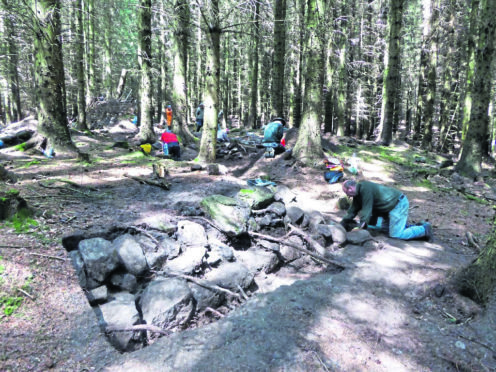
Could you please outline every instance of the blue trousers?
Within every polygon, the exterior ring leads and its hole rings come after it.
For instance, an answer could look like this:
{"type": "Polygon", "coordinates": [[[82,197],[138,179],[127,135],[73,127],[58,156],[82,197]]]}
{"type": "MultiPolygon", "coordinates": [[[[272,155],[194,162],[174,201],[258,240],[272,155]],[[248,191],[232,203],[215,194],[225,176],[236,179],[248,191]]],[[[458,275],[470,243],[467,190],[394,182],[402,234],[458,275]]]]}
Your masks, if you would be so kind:
{"type": "Polygon", "coordinates": [[[416,239],[414,238],[424,237],[426,234],[424,226],[407,226],[407,222],[409,209],[409,203],[408,198],[403,194],[399,199],[399,200],[395,208],[389,212],[389,237],[405,240],[416,239]]]}

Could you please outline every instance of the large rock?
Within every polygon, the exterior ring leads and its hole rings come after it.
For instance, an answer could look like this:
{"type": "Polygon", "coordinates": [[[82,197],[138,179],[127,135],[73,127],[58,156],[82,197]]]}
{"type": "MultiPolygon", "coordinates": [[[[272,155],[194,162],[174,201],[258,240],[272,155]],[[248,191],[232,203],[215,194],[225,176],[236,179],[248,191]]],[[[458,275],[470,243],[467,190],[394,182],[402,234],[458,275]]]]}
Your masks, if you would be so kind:
{"type": "Polygon", "coordinates": [[[187,324],[194,314],[195,309],[193,295],[187,283],[183,280],[174,278],[170,279],[160,279],[150,282],[143,292],[139,301],[143,316],[143,320],[148,324],[154,325],[164,330],[187,324]]]}
{"type": "Polygon", "coordinates": [[[249,205],[254,210],[266,208],[269,205],[274,201],[274,193],[269,190],[268,188],[264,187],[252,187],[252,188],[240,190],[237,195],[237,198],[242,201],[249,205]]]}
{"type": "Polygon", "coordinates": [[[278,185],[276,189],[276,192],[274,197],[275,201],[279,201],[283,202],[286,206],[287,208],[291,203],[295,202],[297,198],[296,194],[291,191],[287,186],[283,185],[278,185]]]}
{"type": "Polygon", "coordinates": [[[179,254],[179,244],[174,240],[165,235],[160,235],[156,240],[152,240],[149,236],[139,235],[135,237],[142,248],[149,268],[153,269],[161,267],[169,255],[170,256],[177,257],[179,254]]]}
{"type": "Polygon", "coordinates": [[[235,260],[234,252],[232,248],[218,240],[214,239],[209,239],[209,249],[207,254],[206,261],[209,266],[215,266],[223,262],[230,262],[235,260]]]}
{"type": "Polygon", "coordinates": [[[336,224],[334,225],[327,225],[330,227],[332,236],[332,241],[340,245],[345,243],[347,239],[347,233],[344,227],[340,224],[336,224]]]}
{"type": "MultiPolygon", "coordinates": [[[[102,238],[92,238],[90,239],[86,239],[79,242],[79,249],[82,258],[85,264],[86,272],[88,277],[98,282],[102,283],[119,264],[119,259],[115,250],[111,242],[102,238]]],[[[91,286],[90,290],[96,286],[91,286]]]]}
{"type": "Polygon", "coordinates": [[[299,225],[297,224],[301,224],[304,218],[304,212],[301,208],[294,206],[290,206],[290,207],[286,209],[286,219],[287,219],[289,223],[299,225]]]}
{"type": "MultiPolygon", "coordinates": [[[[135,305],[135,300],[133,295],[126,293],[120,293],[118,294],[114,294],[115,299],[112,301],[99,306],[101,313],[100,323],[103,329],[107,328],[124,329],[132,327],[133,325],[140,324],[140,319],[138,311],[135,305]]],[[[131,332],[109,332],[109,340],[114,347],[121,351],[133,351],[143,347],[143,338],[140,332],[131,332]]]]}
{"type": "Polygon", "coordinates": [[[312,211],[308,213],[309,219],[309,226],[312,232],[317,233],[318,233],[318,226],[321,224],[325,224],[325,219],[323,215],[320,212],[316,211],[312,211]]]}
{"type": "Polygon", "coordinates": [[[125,234],[118,237],[114,240],[112,244],[121,262],[124,266],[128,272],[136,276],[143,274],[148,268],[146,259],[142,249],[140,245],[132,235],[128,234],[125,234]]]}
{"type": "Polygon", "coordinates": [[[203,226],[197,223],[185,220],[178,222],[177,227],[177,240],[183,250],[189,246],[206,246],[208,243],[207,235],[203,226]]]}
{"type": "Polygon", "coordinates": [[[194,298],[196,302],[196,311],[199,312],[204,311],[207,307],[216,308],[220,306],[225,300],[225,293],[218,291],[205,288],[195,283],[188,283],[194,298]]]}
{"type": "Polygon", "coordinates": [[[166,271],[174,273],[189,274],[195,273],[200,270],[207,252],[207,248],[204,246],[196,246],[194,247],[190,247],[179,256],[176,258],[171,260],[167,260],[164,267],[166,271]]]}
{"type": "Polygon", "coordinates": [[[114,286],[131,293],[135,293],[138,289],[138,285],[137,280],[135,276],[129,273],[116,273],[111,275],[110,279],[110,283],[114,286]]]}
{"type": "MultiPolygon", "coordinates": [[[[285,262],[291,262],[300,258],[303,254],[302,252],[296,249],[286,245],[282,244],[280,248],[280,254],[282,258],[283,258],[285,262]]],[[[304,242],[302,238],[298,236],[294,235],[291,235],[286,241],[291,244],[300,247],[304,247],[304,242]]]]}
{"type": "Polygon", "coordinates": [[[281,217],[285,215],[286,214],[286,210],[285,205],[281,202],[274,202],[267,207],[267,212],[275,214],[277,216],[281,217]]]}
{"type": "Polygon", "coordinates": [[[230,290],[234,292],[238,291],[238,285],[244,289],[249,287],[252,283],[255,275],[243,264],[239,262],[231,262],[229,263],[224,263],[216,269],[205,274],[205,280],[214,284],[230,290]]]}
{"type": "Polygon", "coordinates": [[[71,262],[74,269],[78,277],[79,283],[82,288],[86,288],[87,286],[87,281],[86,274],[84,268],[84,262],[80,253],[78,250],[73,250],[68,253],[69,257],[71,258],[71,262]]]}
{"type": "Polygon", "coordinates": [[[358,229],[347,233],[346,235],[348,243],[356,245],[361,245],[367,241],[373,239],[370,233],[366,230],[362,229],[358,229]]]}
{"type": "Polygon", "coordinates": [[[203,199],[201,202],[201,206],[215,223],[217,227],[223,231],[227,236],[237,236],[247,232],[247,222],[250,217],[251,209],[245,204],[235,199],[220,195],[213,195],[203,199]]]}
{"type": "Polygon", "coordinates": [[[255,274],[260,271],[260,272],[269,273],[273,272],[278,266],[280,262],[278,256],[274,252],[270,252],[263,250],[249,250],[245,251],[240,251],[236,252],[236,256],[237,260],[244,264],[253,274],[255,274]]]}

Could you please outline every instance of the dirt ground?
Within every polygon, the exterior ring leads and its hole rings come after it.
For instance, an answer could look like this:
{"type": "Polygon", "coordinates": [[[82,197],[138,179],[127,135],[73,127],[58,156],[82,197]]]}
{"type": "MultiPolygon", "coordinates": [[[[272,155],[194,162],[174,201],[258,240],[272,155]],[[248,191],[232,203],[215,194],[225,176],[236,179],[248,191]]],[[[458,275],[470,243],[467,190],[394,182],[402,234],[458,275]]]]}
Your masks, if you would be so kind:
{"type": "MultiPolygon", "coordinates": [[[[219,159],[228,171],[226,175],[212,176],[203,171],[190,171],[197,152],[192,148],[183,150],[182,160],[170,170],[171,190],[141,184],[125,175],[150,177],[152,158],[132,158],[129,150],[111,146],[116,141],[129,139],[129,134],[116,132],[112,134],[75,135],[75,143],[96,160],[91,164],[84,164],[59,156],[49,160],[40,155],[28,155],[6,149],[0,151],[2,164],[21,178],[11,187],[19,190],[28,203],[42,213],[27,233],[19,233],[9,224],[0,224],[0,288],[23,298],[21,306],[11,315],[0,314],[0,371],[320,371],[496,371],[495,312],[481,307],[456,293],[449,282],[456,270],[470,263],[477,255],[477,250],[466,243],[465,232],[471,232],[483,242],[489,231],[494,211],[491,206],[469,200],[455,190],[434,191],[422,185],[400,166],[369,157],[360,164],[361,178],[399,187],[410,198],[411,222],[430,221],[434,227],[435,241],[400,241],[381,235],[362,246],[348,245],[332,253],[350,264],[350,268],[338,273],[324,268],[319,272],[287,270],[264,276],[262,289],[245,304],[217,322],[164,337],[145,349],[125,354],[118,353],[106,341],[74,273],[60,238],[77,230],[92,232],[115,226],[139,225],[158,219],[176,219],[199,203],[203,197],[213,194],[233,195],[246,185],[247,179],[268,175],[272,181],[288,186],[297,196],[297,202],[307,210],[318,210],[332,221],[338,221],[344,212],[336,209],[336,199],[342,195],[340,184],[328,185],[323,178],[323,170],[303,168],[292,160],[263,158],[263,150],[232,160],[219,159]],[[53,179],[73,181],[78,187],[62,182],[48,183],[53,179]]],[[[340,142],[335,138],[325,138],[325,147],[339,154],[340,142]]],[[[365,158],[367,147],[358,145],[356,152],[365,158]]],[[[295,134],[287,141],[290,148],[294,143],[295,134]]],[[[400,144],[397,149],[408,149],[408,145],[400,144]]]]}

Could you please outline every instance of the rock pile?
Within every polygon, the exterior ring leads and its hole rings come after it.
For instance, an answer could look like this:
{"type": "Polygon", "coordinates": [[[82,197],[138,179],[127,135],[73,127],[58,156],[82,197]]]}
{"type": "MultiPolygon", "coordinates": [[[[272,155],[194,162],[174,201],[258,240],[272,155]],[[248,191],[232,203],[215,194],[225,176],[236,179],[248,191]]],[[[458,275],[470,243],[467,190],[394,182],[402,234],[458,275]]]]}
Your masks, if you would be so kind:
{"type": "Polygon", "coordinates": [[[308,265],[322,266],[333,247],[344,244],[348,237],[340,225],[329,224],[320,213],[304,211],[295,204],[296,196],[284,186],[272,187],[252,187],[241,190],[235,198],[214,194],[202,200],[201,209],[208,218],[199,216],[177,218],[171,226],[153,227],[144,225],[113,229],[97,234],[75,232],[63,238],[64,247],[68,250],[81,285],[96,313],[102,328],[107,334],[111,343],[120,351],[132,351],[151,343],[156,338],[189,326],[192,321],[208,314],[220,316],[247,300],[257,291],[259,277],[279,270],[289,264],[296,268],[308,265]],[[314,252],[313,260],[306,252],[314,252]],[[315,260],[320,254],[323,260],[315,260]]]}

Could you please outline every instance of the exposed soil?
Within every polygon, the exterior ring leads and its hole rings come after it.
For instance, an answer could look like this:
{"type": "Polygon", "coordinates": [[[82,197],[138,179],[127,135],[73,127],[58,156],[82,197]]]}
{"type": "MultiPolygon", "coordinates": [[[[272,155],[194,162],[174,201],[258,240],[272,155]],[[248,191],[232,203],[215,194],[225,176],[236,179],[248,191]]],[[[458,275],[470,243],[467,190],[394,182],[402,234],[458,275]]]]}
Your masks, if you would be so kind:
{"type": "MultiPolygon", "coordinates": [[[[339,273],[323,266],[320,271],[287,269],[260,277],[260,291],[244,304],[219,321],[164,337],[143,350],[124,354],[118,353],[107,342],[88,303],[61,242],[61,237],[76,230],[91,232],[115,226],[135,226],[158,219],[188,218],[185,211],[196,208],[203,197],[214,194],[233,195],[246,186],[247,179],[268,175],[272,181],[288,186],[297,196],[298,203],[306,210],[318,210],[331,220],[338,221],[344,212],[336,209],[336,200],[342,193],[340,184],[327,185],[322,176],[323,170],[303,168],[291,159],[265,159],[261,149],[240,159],[218,160],[229,170],[226,175],[212,176],[203,171],[190,171],[196,154],[195,148],[183,149],[182,158],[170,171],[171,190],[141,184],[125,175],[149,177],[152,173],[151,158],[124,165],[129,150],[111,146],[117,141],[128,139],[129,134],[116,132],[110,134],[74,135],[75,143],[98,160],[88,166],[60,156],[50,160],[40,155],[26,155],[6,149],[0,151],[3,165],[21,178],[14,186],[29,203],[43,214],[36,219],[41,224],[19,235],[9,223],[1,225],[0,264],[4,266],[2,291],[10,284],[24,300],[12,316],[0,315],[0,371],[221,371],[485,371],[496,370],[495,309],[484,309],[454,291],[450,279],[456,270],[470,263],[477,255],[477,250],[466,243],[465,232],[471,232],[483,242],[489,231],[493,208],[466,198],[456,190],[436,191],[419,185],[410,173],[396,165],[375,160],[361,163],[361,177],[402,189],[410,200],[411,222],[432,221],[435,237],[434,242],[394,240],[380,234],[362,246],[348,245],[332,253],[352,267],[339,273]],[[42,183],[55,178],[69,180],[81,186],[77,188],[64,182],[42,183]],[[22,167],[35,159],[41,163],[22,167]]],[[[324,146],[339,155],[339,142],[334,138],[326,138],[324,146]]],[[[296,133],[290,133],[287,141],[290,148],[294,143],[296,133]]],[[[358,146],[357,153],[366,154],[367,146],[358,146]]],[[[409,148],[404,144],[397,144],[399,151],[409,148]]]]}

